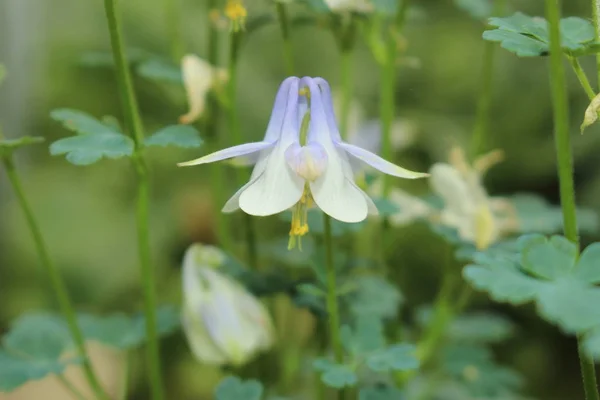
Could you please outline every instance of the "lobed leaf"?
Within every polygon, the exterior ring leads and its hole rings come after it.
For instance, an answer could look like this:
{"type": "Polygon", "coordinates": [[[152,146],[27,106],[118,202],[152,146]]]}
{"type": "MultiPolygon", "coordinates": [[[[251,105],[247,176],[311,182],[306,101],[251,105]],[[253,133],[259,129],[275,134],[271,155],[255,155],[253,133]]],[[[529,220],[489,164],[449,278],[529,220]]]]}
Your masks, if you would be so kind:
{"type": "Polygon", "coordinates": [[[419,360],[415,357],[416,349],[414,345],[406,344],[398,344],[377,351],[367,356],[366,363],[370,369],[376,372],[405,371],[416,370],[419,366],[419,360]]]}
{"type": "Polygon", "coordinates": [[[157,81],[178,84],[183,84],[183,75],[179,66],[160,58],[151,58],[141,62],[137,68],[137,73],[144,78],[157,81]]]}
{"type": "Polygon", "coordinates": [[[100,121],[87,113],[81,111],[70,109],[58,109],[51,111],[50,115],[52,119],[62,123],[64,127],[78,134],[120,134],[120,132],[114,130],[114,128],[100,121]]]}
{"type": "Polygon", "coordinates": [[[236,376],[228,376],[220,382],[215,391],[215,400],[238,400],[242,399],[247,400],[261,400],[263,392],[263,387],[261,383],[255,380],[250,380],[244,381],[236,376]]]}
{"type": "Polygon", "coordinates": [[[197,130],[193,127],[188,125],[172,125],[164,128],[155,133],[144,140],[144,144],[147,146],[159,146],[163,147],[170,146],[174,146],[184,148],[196,148],[202,146],[202,141],[197,130]]]}
{"type": "Polygon", "coordinates": [[[318,359],[313,362],[313,366],[317,371],[321,372],[321,381],[326,385],[333,388],[340,389],[344,387],[349,387],[354,386],[357,382],[357,377],[353,370],[348,366],[336,364],[326,359],[318,359]]]}
{"type": "Polygon", "coordinates": [[[53,143],[50,147],[50,155],[61,155],[66,154],[66,159],[73,164],[81,166],[93,164],[104,157],[114,159],[132,155],[134,150],[134,143],[130,138],[119,133],[101,133],[97,134],[87,134],[61,139],[53,143]]]}

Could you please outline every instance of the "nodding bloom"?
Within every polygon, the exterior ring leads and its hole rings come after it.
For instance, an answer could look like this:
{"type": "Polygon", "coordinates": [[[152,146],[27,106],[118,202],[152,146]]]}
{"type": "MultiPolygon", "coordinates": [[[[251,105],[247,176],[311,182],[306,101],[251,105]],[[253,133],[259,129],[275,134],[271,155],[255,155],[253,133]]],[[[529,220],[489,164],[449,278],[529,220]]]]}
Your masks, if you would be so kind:
{"type": "Polygon", "coordinates": [[[218,271],[218,267],[225,261],[225,255],[218,248],[196,244],[191,246],[186,252],[183,265],[183,289],[184,301],[182,315],[182,326],[194,356],[203,363],[215,365],[243,365],[259,352],[269,349],[274,341],[274,330],[272,321],[270,316],[262,303],[237,282],[218,271]]]}
{"type": "Polygon", "coordinates": [[[211,89],[223,83],[227,80],[227,72],[221,69],[215,68],[206,61],[192,54],[188,54],[183,57],[181,65],[184,85],[188,101],[189,109],[188,113],[180,117],[181,124],[189,124],[194,122],[201,117],[204,111],[206,103],[206,98],[211,89]]]}
{"type": "Polygon", "coordinates": [[[353,223],[362,221],[370,214],[377,214],[377,209],[370,197],[357,186],[354,180],[353,169],[357,164],[365,163],[387,174],[401,178],[412,179],[424,177],[429,174],[415,172],[399,167],[364,149],[342,141],[334,115],[330,87],[323,78],[304,78],[290,77],[283,82],[278,92],[269,124],[263,141],[234,146],[179,165],[188,166],[209,163],[235,157],[242,157],[255,163],[250,180],[224,205],[223,212],[231,212],[240,208],[249,215],[268,216],[293,208],[290,247],[294,246],[295,240],[308,232],[307,209],[314,205],[333,218],[345,222],[353,223]]]}
{"type": "Polygon", "coordinates": [[[401,211],[389,218],[393,225],[402,225],[423,217],[428,217],[439,223],[456,229],[461,239],[473,243],[479,249],[486,249],[504,235],[517,231],[519,223],[514,207],[509,200],[504,198],[490,197],[482,183],[482,179],[487,170],[502,160],[503,156],[501,151],[493,151],[477,158],[472,166],[467,163],[463,151],[458,147],[451,150],[449,163],[435,163],[430,170],[430,184],[434,193],[442,199],[444,204],[441,210],[433,207],[424,201],[394,187],[390,194],[390,200],[398,205],[401,211]]]}
{"type": "Polygon", "coordinates": [[[331,11],[336,12],[352,12],[367,13],[373,11],[373,6],[369,0],[325,0],[325,2],[331,11]]]}

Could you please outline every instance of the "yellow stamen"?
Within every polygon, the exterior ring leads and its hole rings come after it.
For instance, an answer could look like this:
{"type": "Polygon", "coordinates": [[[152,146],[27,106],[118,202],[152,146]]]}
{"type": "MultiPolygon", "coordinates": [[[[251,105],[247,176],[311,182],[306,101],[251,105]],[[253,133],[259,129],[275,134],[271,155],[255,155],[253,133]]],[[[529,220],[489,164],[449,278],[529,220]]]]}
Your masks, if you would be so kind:
{"type": "Polygon", "coordinates": [[[288,250],[294,249],[297,246],[300,251],[302,251],[302,236],[306,235],[309,231],[308,221],[307,216],[308,210],[313,204],[313,200],[309,190],[306,186],[299,201],[292,209],[292,220],[289,234],[290,238],[288,244],[288,250]]]}
{"type": "Polygon", "coordinates": [[[244,28],[244,24],[247,17],[247,11],[243,4],[242,0],[228,0],[225,8],[224,13],[228,19],[232,22],[233,31],[237,31],[244,28]]]}

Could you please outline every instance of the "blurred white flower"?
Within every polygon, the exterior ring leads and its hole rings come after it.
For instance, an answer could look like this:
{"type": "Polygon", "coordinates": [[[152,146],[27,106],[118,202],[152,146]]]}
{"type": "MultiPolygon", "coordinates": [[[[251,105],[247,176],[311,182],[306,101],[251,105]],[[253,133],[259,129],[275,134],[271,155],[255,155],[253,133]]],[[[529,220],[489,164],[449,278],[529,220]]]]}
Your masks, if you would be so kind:
{"type": "Polygon", "coordinates": [[[207,96],[211,89],[227,81],[227,73],[225,70],[211,66],[209,63],[195,55],[190,54],[183,56],[182,63],[182,70],[184,86],[188,100],[189,112],[179,118],[182,124],[189,124],[194,122],[201,117],[205,109],[207,96]]]}
{"type": "Polygon", "coordinates": [[[183,294],[184,298],[182,316],[183,329],[193,353],[198,360],[206,364],[221,365],[231,364],[235,366],[244,364],[257,354],[270,348],[274,342],[274,330],[271,318],[263,304],[236,281],[218,271],[218,267],[224,262],[225,256],[217,247],[195,244],[188,249],[185,255],[183,266],[183,294]]]}
{"type": "Polygon", "coordinates": [[[330,9],[335,12],[354,12],[365,13],[373,11],[373,6],[369,0],[325,0],[325,2],[330,9]]]}
{"type": "MultiPolygon", "coordinates": [[[[388,218],[393,226],[402,226],[423,218],[427,218],[433,221],[456,229],[461,239],[474,243],[477,248],[484,249],[497,241],[500,237],[517,231],[519,227],[519,222],[515,208],[509,199],[498,197],[490,197],[483,185],[482,179],[488,169],[502,160],[504,154],[500,151],[493,151],[476,159],[472,166],[467,163],[463,151],[459,148],[454,148],[451,152],[449,163],[435,163],[430,170],[430,184],[433,191],[443,202],[443,209],[438,209],[421,199],[397,188],[391,189],[388,199],[398,207],[399,211],[388,218]]],[[[370,187],[369,192],[373,195],[381,195],[382,186],[379,180],[370,187]]]]}

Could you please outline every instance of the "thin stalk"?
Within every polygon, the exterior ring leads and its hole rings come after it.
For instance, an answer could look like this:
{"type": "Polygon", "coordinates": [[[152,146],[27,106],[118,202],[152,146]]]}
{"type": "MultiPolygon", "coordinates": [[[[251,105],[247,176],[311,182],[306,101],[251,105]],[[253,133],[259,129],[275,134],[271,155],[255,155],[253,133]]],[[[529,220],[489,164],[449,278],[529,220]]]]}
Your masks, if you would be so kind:
{"type": "Polygon", "coordinates": [[[166,26],[168,34],[170,50],[172,59],[175,63],[179,63],[180,60],[184,53],[181,28],[183,26],[181,22],[181,9],[180,0],[164,0],[164,9],[166,26]]]}
{"type": "Polygon", "coordinates": [[[82,360],[84,373],[91,388],[99,399],[109,399],[102,388],[100,382],[93,369],[85,348],[85,340],[81,330],[77,322],[76,314],[72,304],[65,284],[55,264],[51,261],[47,247],[38,224],[24,192],[22,185],[15,168],[11,154],[1,158],[7,174],[15,193],[20,207],[24,215],[31,233],[33,237],[37,253],[44,268],[50,279],[51,286],[57,298],[60,310],[67,323],[71,335],[75,344],[78,355],[82,360]]]}
{"type": "Polygon", "coordinates": [[[86,400],[86,398],[75,386],[63,375],[57,375],[57,377],[59,381],[62,385],[64,387],[79,400],[86,400]]]}
{"type": "Polygon", "coordinates": [[[569,62],[582,87],[590,100],[593,100],[596,95],[582,67],[577,58],[568,56],[569,62]]]}
{"type": "MultiPolygon", "coordinates": [[[[600,0],[592,0],[592,7],[593,23],[595,30],[595,42],[600,42],[600,0]]],[[[597,83],[600,88],[600,53],[596,54],[597,68],[597,73],[598,81],[597,83]]]]}
{"type": "Polygon", "coordinates": [[[353,81],[352,77],[353,65],[354,46],[350,46],[350,47],[342,49],[341,54],[341,70],[342,92],[342,98],[340,122],[340,131],[343,139],[348,139],[348,124],[350,108],[352,100],[353,86],[353,81]]]}
{"type": "Polygon", "coordinates": [[[129,352],[125,351],[124,356],[123,377],[122,379],[119,396],[118,397],[119,400],[127,400],[128,396],[129,388],[130,374],[130,370],[131,358],[129,352]]]}
{"type": "MultiPolygon", "coordinates": [[[[550,77],[553,101],[555,133],[555,140],[557,156],[561,204],[563,215],[564,235],[579,247],[573,174],[572,152],[569,131],[569,107],[566,89],[565,73],[562,61],[562,55],[560,31],[560,15],[559,0],[545,0],[546,12],[550,33],[550,77]]],[[[578,346],[579,357],[585,395],[587,400],[600,400],[597,386],[594,363],[578,346]]]]}
{"type": "MultiPolygon", "coordinates": [[[[211,189],[214,196],[215,215],[217,220],[217,233],[218,241],[221,247],[227,250],[231,250],[232,246],[227,218],[221,211],[222,204],[226,201],[224,191],[226,187],[223,183],[225,179],[222,166],[216,165],[210,165],[210,171],[211,189]]],[[[204,125],[204,131],[214,152],[221,148],[221,139],[219,136],[219,125],[221,110],[214,94],[208,96],[205,112],[204,125]]],[[[219,31],[213,22],[211,18],[212,11],[218,8],[218,0],[210,0],[206,3],[207,7],[206,13],[207,17],[206,26],[208,27],[207,38],[207,60],[211,66],[218,66],[219,62],[219,31]]]]}
{"type": "Polygon", "coordinates": [[[110,33],[112,49],[117,71],[117,82],[127,129],[135,143],[135,153],[133,159],[137,176],[137,206],[136,213],[138,248],[144,297],[144,310],[146,321],[146,334],[148,343],[146,348],[150,378],[151,395],[153,400],[162,400],[164,396],[164,391],[161,372],[159,342],[157,329],[156,305],[156,283],[153,269],[151,263],[151,256],[149,238],[149,181],[146,166],[142,155],[144,134],[140,116],[128,66],[123,47],[123,41],[120,28],[120,16],[117,10],[117,0],[104,0],[107,20],[110,33]]]}
{"type": "Polygon", "coordinates": [[[283,54],[285,65],[286,75],[290,76],[294,76],[294,68],[293,47],[291,41],[291,29],[287,12],[286,4],[280,1],[275,2],[278,20],[280,27],[282,35],[283,43],[283,54]]]}
{"type": "MultiPolygon", "coordinates": [[[[473,159],[486,150],[487,140],[489,133],[489,128],[491,112],[492,94],[494,72],[494,63],[496,51],[496,44],[491,42],[486,42],[484,50],[482,69],[481,86],[478,98],[477,105],[476,119],[471,146],[471,155],[473,159]]],[[[504,8],[505,0],[496,0],[494,4],[493,16],[501,14],[504,8]]]]}
{"type": "MultiPolygon", "coordinates": [[[[382,131],[382,156],[388,160],[392,160],[392,142],[391,133],[395,110],[396,64],[398,53],[398,46],[396,40],[396,36],[401,34],[405,23],[410,0],[403,0],[400,5],[395,20],[395,24],[389,31],[386,40],[386,62],[381,68],[380,93],[381,97],[380,102],[380,116],[382,131]]],[[[388,196],[391,189],[391,177],[384,174],[383,189],[384,198],[388,196]]]]}
{"type": "MultiPolygon", "coordinates": [[[[325,262],[327,271],[327,295],[326,300],[328,316],[328,326],[330,345],[333,350],[336,363],[343,364],[344,360],[343,350],[340,333],[340,320],[336,279],[336,270],[333,256],[334,256],[332,235],[331,228],[331,218],[326,214],[324,214],[324,237],[326,256],[325,262]]],[[[342,398],[344,393],[340,392],[338,398],[342,398]]]]}
{"type": "MultiPolygon", "coordinates": [[[[236,103],[237,97],[238,67],[239,53],[240,46],[243,36],[243,31],[232,31],[230,34],[230,46],[229,65],[228,70],[229,74],[228,97],[229,102],[228,117],[232,141],[231,145],[235,145],[240,144],[243,140],[239,124],[238,108],[236,103]]],[[[248,265],[254,269],[258,269],[258,258],[255,227],[253,219],[250,215],[244,214],[244,220],[243,220],[247,250],[248,265]]],[[[248,175],[238,168],[237,173],[237,178],[240,185],[244,184],[248,175]]]]}

